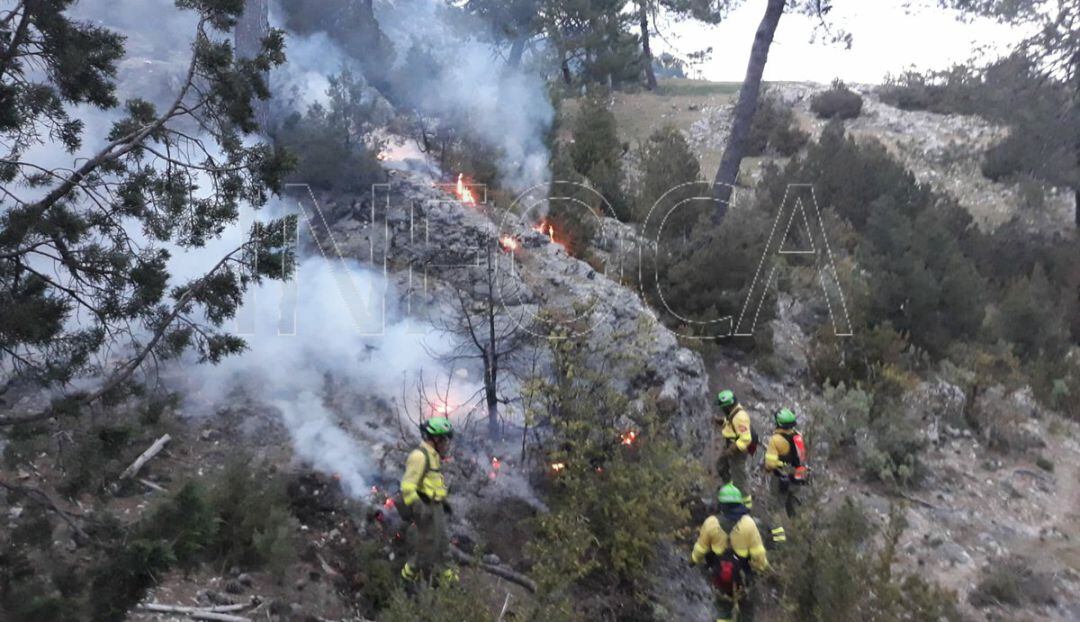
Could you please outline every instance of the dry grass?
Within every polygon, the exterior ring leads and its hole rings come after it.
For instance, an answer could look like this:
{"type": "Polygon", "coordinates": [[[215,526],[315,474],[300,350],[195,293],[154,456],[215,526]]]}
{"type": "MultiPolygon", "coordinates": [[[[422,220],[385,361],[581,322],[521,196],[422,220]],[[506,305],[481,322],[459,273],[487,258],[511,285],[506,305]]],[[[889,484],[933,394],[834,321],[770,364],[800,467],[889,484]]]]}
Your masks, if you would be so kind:
{"type": "MultiPolygon", "coordinates": [[[[631,93],[619,92],[613,93],[613,111],[616,118],[620,138],[634,148],[654,131],[663,125],[670,124],[686,132],[702,115],[702,108],[709,106],[717,106],[731,102],[738,91],[739,83],[678,79],[661,80],[656,92],[641,91],[631,93]]],[[[709,171],[710,177],[719,163],[720,152],[697,153],[701,161],[702,171],[709,171]]],[[[573,119],[579,107],[578,98],[568,99],[563,101],[562,114],[566,120],[573,119]]],[[[565,128],[560,140],[570,138],[565,128]]],[[[570,124],[565,122],[562,127],[567,128],[570,124]]]]}

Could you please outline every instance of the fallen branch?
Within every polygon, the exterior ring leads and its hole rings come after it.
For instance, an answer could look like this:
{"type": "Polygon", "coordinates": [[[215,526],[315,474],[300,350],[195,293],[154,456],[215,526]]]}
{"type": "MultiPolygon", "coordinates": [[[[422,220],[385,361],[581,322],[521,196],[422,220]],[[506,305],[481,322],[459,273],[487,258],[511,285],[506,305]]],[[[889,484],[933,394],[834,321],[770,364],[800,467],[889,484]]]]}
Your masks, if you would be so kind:
{"type": "Polygon", "coordinates": [[[197,612],[188,614],[191,619],[198,620],[202,620],[218,622],[251,622],[250,618],[240,616],[236,616],[222,613],[208,612],[197,612]]]}
{"type": "Polygon", "coordinates": [[[158,492],[167,493],[168,491],[167,489],[153,482],[143,478],[137,478],[138,482],[158,492]]]}
{"type": "Polygon", "coordinates": [[[158,454],[171,439],[170,434],[166,434],[157,440],[134,461],[128,468],[123,471],[119,477],[120,480],[128,479],[136,475],[146,463],[158,454]]]}
{"type": "Polygon", "coordinates": [[[155,603],[145,603],[137,606],[138,609],[161,613],[189,614],[194,613],[225,613],[239,611],[251,607],[251,603],[244,603],[203,607],[197,607],[174,605],[170,605],[155,603]]]}
{"type": "Polygon", "coordinates": [[[455,546],[451,546],[451,553],[453,558],[463,565],[474,566],[491,574],[516,584],[526,589],[532,593],[536,593],[537,589],[535,582],[526,576],[503,567],[485,563],[462,551],[455,546]]]}
{"type": "Polygon", "coordinates": [[[507,592],[504,602],[496,622],[503,622],[504,617],[507,611],[509,603],[511,599],[511,593],[507,592]]]}

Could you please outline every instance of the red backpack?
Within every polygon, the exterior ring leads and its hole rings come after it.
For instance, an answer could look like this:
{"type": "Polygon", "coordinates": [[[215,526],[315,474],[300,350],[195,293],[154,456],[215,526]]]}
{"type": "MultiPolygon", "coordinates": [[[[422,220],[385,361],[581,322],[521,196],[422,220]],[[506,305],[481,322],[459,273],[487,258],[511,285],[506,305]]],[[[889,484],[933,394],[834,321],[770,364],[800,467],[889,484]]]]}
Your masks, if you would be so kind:
{"type": "Polygon", "coordinates": [[[737,592],[743,588],[747,561],[736,555],[731,544],[731,533],[736,525],[731,525],[730,529],[725,529],[721,518],[721,527],[728,539],[728,545],[725,551],[717,557],[713,565],[712,581],[715,588],[723,594],[734,598],[737,592]]]}
{"type": "Polygon", "coordinates": [[[795,431],[789,438],[792,451],[789,451],[784,461],[793,467],[793,471],[791,476],[791,480],[797,483],[806,483],[809,479],[809,468],[807,464],[807,453],[804,440],[802,436],[798,431],[795,431]]]}

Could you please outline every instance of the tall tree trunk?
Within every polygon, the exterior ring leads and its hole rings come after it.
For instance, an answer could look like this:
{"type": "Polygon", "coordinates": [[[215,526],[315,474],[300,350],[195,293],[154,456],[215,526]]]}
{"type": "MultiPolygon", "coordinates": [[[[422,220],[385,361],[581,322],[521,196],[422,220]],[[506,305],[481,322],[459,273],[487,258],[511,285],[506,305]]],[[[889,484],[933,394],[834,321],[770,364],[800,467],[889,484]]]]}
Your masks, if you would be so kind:
{"type": "Polygon", "coordinates": [[[510,50],[508,60],[508,66],[515,69],[519,67],[525,46],[526,38],[524,35],[519,35],[515,37],[510,50]]]}
{"type": "Polygon", "coordinates": [[[746,143],[758,104],[762,77],[767,60],[770,47],[785,6],[785,0],[768,0],[766,11],[760,23],[754,39],[746,74],[734,112],[731,131],[714,182],[714,196],[718,204],[713,214],[714,223],[719,224],[725,216],[746,148],[746,143]]]}
{"type": "Polygon", "coordinates": [[[642,46],[642,57],[646,80],[646,85],[648,90],[655,90],[657,86],[657,82],[653,66],[653,58],[650,45],[648,13],[648,6],[646,0],[640,0],[638,1],[642,46]]]}
{"type": "Polygon", "coordinates": [[[568,86],[572,85],[572,78],[569,66],[568,60],[564,57],[561,63],[561,67],[562,75],[564,83],[568,86]]]}

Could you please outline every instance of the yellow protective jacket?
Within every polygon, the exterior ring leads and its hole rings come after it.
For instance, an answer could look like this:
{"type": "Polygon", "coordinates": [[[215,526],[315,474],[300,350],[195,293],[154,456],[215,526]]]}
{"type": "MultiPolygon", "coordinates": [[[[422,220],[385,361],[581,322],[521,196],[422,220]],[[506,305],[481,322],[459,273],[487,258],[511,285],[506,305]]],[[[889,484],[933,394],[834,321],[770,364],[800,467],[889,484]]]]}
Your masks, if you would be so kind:
{"type": "Polygon", "coordinates": [[[793,449],[791,442],[789,441],[787,433],[778,428],[774,432],[770,438],[765,456],[765,470],[769,472],[773,472],[782,466],[791,462],[789,456],[793,449]]]}
{"type": "Polygon", "coordinates": [[[736,405],[731,416],[725,416],[721,432],[727,444],[734,443],[740,452],[746,453],[752,442],[751,422],[748,413],[743,409],[741,405],[736,405]]]}
{"type": "Polygon", "coordinates": [[[401,482],[401,488],[403,500],[406,505],[410,505],[417,501],[422,495],[433,501],[441,501],[446,498],[448,492],[441,471],[441,463],[438,453],[430,443],[425,441],[409,454],[406,463],[405,472],[401,482]]]}
{"type": "Polygon", "coordinates": [[[698,539],[693,548],[691,559],[694,564],[700,563],[709,551],[718,556],[723,554],[730,548],[742,559],[749,558],[751,568],[758,573],[770,569],[761,535],[754,520],[747,514],[742,516],[731,529],[730,536],[722,530],[719,519],[715,516],[708,517],[701,527],[698,539]]]}

